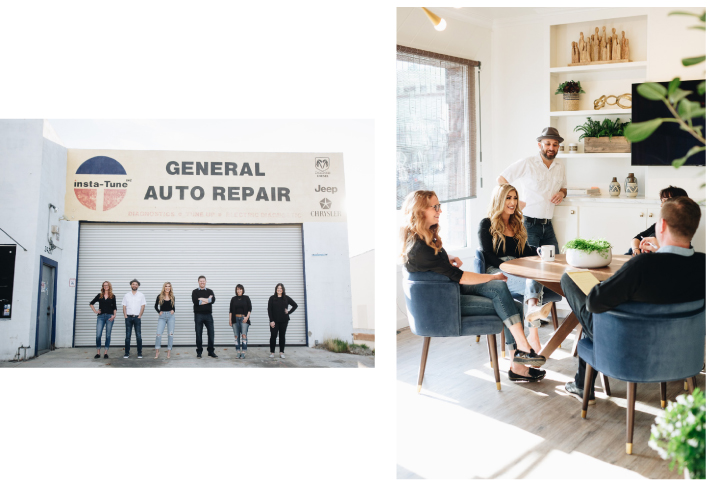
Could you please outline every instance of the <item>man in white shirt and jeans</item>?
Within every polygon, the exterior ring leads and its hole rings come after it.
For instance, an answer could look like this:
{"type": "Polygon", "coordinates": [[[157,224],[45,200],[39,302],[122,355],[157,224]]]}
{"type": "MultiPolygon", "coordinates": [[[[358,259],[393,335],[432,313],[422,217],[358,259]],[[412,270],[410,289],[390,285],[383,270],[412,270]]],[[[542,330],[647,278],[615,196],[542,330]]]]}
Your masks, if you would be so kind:
{"type": "Polygon", "coordinates": [[[130,282],[132,291],[125,294],[122,301],[123,310],[126,326],[126,333],[124,358],[128,358],[130,353],[130,347],[132,330],[135,326],[137,345],[138,358],[142,359],[141,319],[146,303],[144,295],[137,290],[140,285],[139,280],[135,279],[130,282]]]}
{"type": "Polygon", "coordinates": [[[564,140],[559,134],[557,129],[552,127],[546,127],[538,138],[539,153],[533,156],[522,159],[507,167],[500,175],[496,181],[500,184],[508,183],[518,188],[520,201],[525,200],[523,208],[524,224],[528,234],[528,243],[532,246],[554,245],[556,254],[560,251],[552,224],[552,219],[555,206],[567,196],[565,166],[555,160],[559,147],[559,143],[564,140]]]}

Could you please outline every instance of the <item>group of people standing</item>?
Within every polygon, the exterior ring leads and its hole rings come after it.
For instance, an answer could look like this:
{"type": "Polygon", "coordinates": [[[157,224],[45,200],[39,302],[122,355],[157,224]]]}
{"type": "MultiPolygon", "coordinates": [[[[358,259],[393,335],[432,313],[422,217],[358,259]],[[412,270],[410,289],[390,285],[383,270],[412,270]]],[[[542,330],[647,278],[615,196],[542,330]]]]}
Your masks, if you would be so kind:
{"type": "MultiPolygon", "coordinates": [[[[552,224],[553,210],[567,195],[565,166],[555,161],[561,138],[555,128],[547,127],[537,139],[539,154],[518,161],[506,168],[497,179],[498,185],[493,191],[487,215],[479,224],[479,243],[485,258],[486,275],[463,271],[461,260],[446,253],[439,235],[439,217],[443,209],[434,191],[421,190],[410,193],[403,203],[404,221],[401,234],[403,262],[408,272],[433,271],[445,275],[461,285],[460,310],[462,316],[477,315],[481,310],[469,295],[482,296],[491,299],[495,310],[503,322],[507,345],[511,350],[511,364],[508,376],[511,381],[535,382],[545,378],[545,371],[537,368],[545,363],[545,357],[538,354],[541,350],[538,332],[541,322],[551,311],[552,302],[543,303],[543,286],[536,281],[502,273],[499,266],[506,260],[536,255],[538,246],[553,245],[557,254],[559,248],[552,224]],[[523,294],[527,307],[512,298],[512,293],[523,294]],[[523,187],[525,202],[521,200],[516,186],[523,187]],[[530,329],[525,336],[523,321],[530,329]]],[[[593,339],[592,314],[607,311],[627,301],[654,303],[679,303],[703,299],[705,292],[705,255],[694,251],[690,242],[699,224],[700,208],[683,189],[671,186],[660,191],[661,215],[657,224],[632,239],[629,254],[636,255],[609,279],[599,284],[586,296],[566,274],[560,282],[565,296],[583,328],[585,338],[593,339]]],[[[565,385],[565,392],[581,400],[586,364],[580,359],[576,379],[565,385]]],[[[593,386],[589,404],[594,404],[593,386]]]]}
{"type": "MultiPolygon", "coordinates": [[[[195,326],[197,358],[201,358],[203,350],[203,331],[206,327],[208,337],[207,350],[209,357],[217,358],[214,343],[214,321],[212,315],[212,306],[216,300],[214,292],[206,286],[206,276],[199,276],[198,283],[199,287],[192,291],[192,298],[195,326]]],[[[277,283],[273,294],[269,299],[267,308],[270,324],[270,357],[274,358],[277,334],[279,339],[280,358],[285,358],[285,335],[290,316],[299,306],[286,293],[283,283],[277,283]]],[[[131,290],[124,295],[121,303],[126,327],[124,358],[129,358],[132,333],[135,329],[138,359],[142,359],[142,346],[141,321],[146,305],[145,296],[138,289],[141,283],[135,279],[130,282],[131,290]]],[[[102,285],[101,291],[90,303],[90,307],[97,316],[96,337],[97,359],[101,357],[101,338],[106,328],[104,358],[108,359],[112,328],[117,312],[116,299],[110,281],[105,281],[102,285]],[[98,310],[94,305],[98,303],[98,310]]],[[[251,323],[252,304],[242,284],[237,284],[235,290],[235,295],[230,301],[228,325],[233,329],[238,359],[246,359],[248,330],[251,323]]],[[[170,359],[175,329],[175,296],[170,282],[165,282],[160,293],[156,298],[154,307],[158,315],[158,322],[155,343],[155,359],[159,357],[163,333],[167,326],[168,332],[167,359],[170,359]]]]}

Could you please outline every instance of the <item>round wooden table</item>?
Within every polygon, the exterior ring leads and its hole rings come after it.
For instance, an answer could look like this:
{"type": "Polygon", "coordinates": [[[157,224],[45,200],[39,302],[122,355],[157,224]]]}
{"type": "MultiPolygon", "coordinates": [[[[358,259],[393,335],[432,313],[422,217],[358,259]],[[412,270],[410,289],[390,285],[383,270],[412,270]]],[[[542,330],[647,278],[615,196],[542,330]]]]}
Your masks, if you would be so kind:
{"type": "MultiPolygon", "coordinates": [[[[554,261],[548,262],[542,261],[540,257],[536,256],[515,259],[504,262],[500,266],[501,271],[513,275],[537,281],[546,287],[559,294],[564,296],[560,283],[561,278],[566,271],[578,271],[587,270],[583,268],[576,268],[567,264],[566,255],[562,254],[557,254],[554,261]]],[[[543,347],[540,354],[548,358],[560,345],[579,323],[574,313],[570,313],[548,342],[543,347]]],[[[612,255],[612,261],[609,266],[588,270],[600,281],[606,280],[619,270],[624,263],[633,256],[619,255],[612,255]]],[[[573,354],[576,348],[576,340],[573,351],[573,354]]]]}

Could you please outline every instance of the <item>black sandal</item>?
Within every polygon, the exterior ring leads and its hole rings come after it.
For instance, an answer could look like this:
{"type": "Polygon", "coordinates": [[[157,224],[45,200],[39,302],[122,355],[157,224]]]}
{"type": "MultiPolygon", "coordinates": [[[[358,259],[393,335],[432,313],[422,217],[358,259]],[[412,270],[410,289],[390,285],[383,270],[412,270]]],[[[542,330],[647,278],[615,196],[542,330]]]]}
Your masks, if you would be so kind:
{"type": "Polygon", "coordinates": [[[532,348],[529,352],[524,352],[520,350],[515,350],[514,355],[514,362],[532,366],[540,366],[546,363],[546,357],[536,354],[532,348]]]}
{"type": "Polygon", "coordinates": [[[516,382],[537,382],[543,379],[545,374],[544,371],[537,371],[542,373],[542,375],[537,375],[533,373],[533,369],[529,369],[530,376],[525,376],[519,375],[509,370],[508,373],[509,380],[516,382]]]}

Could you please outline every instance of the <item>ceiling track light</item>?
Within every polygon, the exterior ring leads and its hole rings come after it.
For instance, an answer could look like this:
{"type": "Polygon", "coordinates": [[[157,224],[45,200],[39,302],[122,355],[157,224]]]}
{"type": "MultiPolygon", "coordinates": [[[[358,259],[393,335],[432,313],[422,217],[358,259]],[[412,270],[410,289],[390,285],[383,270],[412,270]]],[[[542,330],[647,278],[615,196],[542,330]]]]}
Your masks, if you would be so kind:
{"type": "Polygon", "coordinates": [[[425,7],[421,7],[424,11],[434,26],[437,31],[443,31],[446,27],[446,21],[440,17],[436,15],[425,7]]]}

